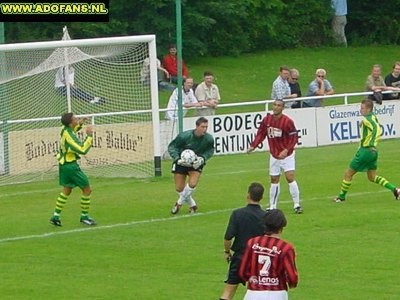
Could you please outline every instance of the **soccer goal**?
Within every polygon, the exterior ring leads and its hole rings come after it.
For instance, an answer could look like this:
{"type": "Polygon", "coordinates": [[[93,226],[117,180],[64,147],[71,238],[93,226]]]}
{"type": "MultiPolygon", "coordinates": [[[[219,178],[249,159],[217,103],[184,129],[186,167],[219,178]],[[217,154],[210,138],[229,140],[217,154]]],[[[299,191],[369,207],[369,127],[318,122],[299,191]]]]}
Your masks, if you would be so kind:
{"type": "Polygon", "coordinates": [[[63,40],[57,41],[11,44],[0,45],[0,184],[29,181],[57,176],[58,166],[55,156],[59,148],[60,118],[63,113],[72,112],[77,115],[89,117],[94,127],[94,138],[93,147],[89,153],[81,158],[80,163],[82,167],[89,175],[97,177],[148,177],[161,175],[158,98],[155,36],[151,35],[72,40],[68,40],[67,32],[65,28],[63,40]],[[142,66],[146,58],[148,80],[144,83],[142,66]]]}

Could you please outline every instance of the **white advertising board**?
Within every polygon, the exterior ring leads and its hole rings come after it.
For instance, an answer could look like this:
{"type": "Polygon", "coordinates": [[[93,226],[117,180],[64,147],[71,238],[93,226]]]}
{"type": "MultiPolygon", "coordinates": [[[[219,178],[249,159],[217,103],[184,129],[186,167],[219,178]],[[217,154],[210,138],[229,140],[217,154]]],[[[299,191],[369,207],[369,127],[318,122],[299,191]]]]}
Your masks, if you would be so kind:
{"type": "MultiPolygon", "coordinates": [[[[354,142],[360,140],[360,123],[363,117],[360,112],[360,104],[352,104],[344,106],[345,105],[320,108],[316,110],[317,140],[319,145],[325,145],[345,143],[354,142]]],[[[383,133],[382,139],[387,138],[394,138],[400,136],[400,120],[399,115],[400,105],[400,101],[385,101],[383,105],[377,105],[374,107],[374,111],[382,127],[383,133]]]]}
{"type": "MultiPolygon", "coordinates": [[[[357,142],[360,138],[360,123],[363,117],[360,112],[360,104],[344,105],[314,108],[292,109],[288,109],[283,112],[291,117],[294,121],[299,133],[299,142],[297,147],[314,147],[318,146],[353,142],[357,142]]],[[[215,140],[215,155],[225,154],[244,153],[255,136],[260,122],[267,112],[256,112],[254,113],[243,113],[228,115],[223,115],[207,116],[209,123],[208,132],[214,136],[215,140]]],[[[383,129],[383,138],[391,138],[400,137],[400,120],[399,116],[400,106],[400,101],[385,101],[383,105],[375,105],[374,110],[383,129]]],[[[162,153],[166,152],[167,146],[169,142],[177,134],[176,130],[177,124],[172,125],[166,123],[161,127],[165,128],[164,136],[168,138],[162,139],[162,153]]],[[[183,128],[186,130],[195,128],[195,124],[197,117],[184,118],[183,128]]],[[[257,150],[262,151],[268,150],[267,140],[257,150]]]]}

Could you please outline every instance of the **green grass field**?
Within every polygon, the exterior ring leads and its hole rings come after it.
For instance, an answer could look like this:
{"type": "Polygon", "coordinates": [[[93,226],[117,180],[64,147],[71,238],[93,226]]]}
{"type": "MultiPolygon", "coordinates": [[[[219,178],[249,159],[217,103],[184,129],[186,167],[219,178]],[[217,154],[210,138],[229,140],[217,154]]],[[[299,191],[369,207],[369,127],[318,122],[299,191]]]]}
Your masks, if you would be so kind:
{"type": "MultiPolygon", "coordinates": [[[[222,291],[227,265],[223,258],[223,236],[230,213],[235,208],[245,205],[245,196],[248,185],[253,181],[261,182],[268,188],[267,153],[255,153],[251,155],[218,156],[210,160],[194,195],[200,207],[198,215],[189,216],[184,208],[177,217],[168,213],[176,198],[169,162],[163,162],[163,177],[147,180],[117,179],[93,179],[92,215],[100,224],[93,229],[79,225],[79,191],[73,193],[62,215],[63,227],[54,229],[48,222],[59,190],[56,180],[0,187],[0,281],[0,299],[218,299],[222,291]]],[[[390,192],[377,185],[367,182],[365,174],[356,175],[347,203],[335,204],[330,200],[337,194],[343,172],[356,149],[356,144],[316,148],[297,149],[297,179],[300,187],[305,213],[301,215],[294,215],[286,183],[281,185],[280,207],[286,213],[289,223],[282,236],[296,246],[300,282],[298,288],[289,292],[290,299],[358,300],[373,299],[399,299],[398,271],[400,264],[398,259],[400,203],[395,201],[390,192]]],[[[380,148],[380,174],[400,185],[397,165],[398,141],[382,141],[380,148]]],[[[235,299],[241,299],[246,291],[241,286],[235,299]]],[[[262,201],[265,208],[268,198],[267,193],[262,201]]]]}

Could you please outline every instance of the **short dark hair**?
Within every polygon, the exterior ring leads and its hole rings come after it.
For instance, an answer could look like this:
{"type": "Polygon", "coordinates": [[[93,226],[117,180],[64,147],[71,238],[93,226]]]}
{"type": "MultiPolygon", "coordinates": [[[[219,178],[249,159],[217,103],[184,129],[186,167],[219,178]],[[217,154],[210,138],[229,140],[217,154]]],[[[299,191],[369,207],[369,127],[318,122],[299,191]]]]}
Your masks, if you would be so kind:
{"type": "Polygon", "coordinates": [[[290,72],[290,68],[288,66],[284,65],[279,67],[281,68],[279,69],[281,73],[283,70],[288,71],[290,72]]]}
{"type": "Polygon", "coordinates": [[[70,112],[71,113],[66,113],[62,115],[61,120],[61,122],[63,125],[68,127],[71,123],[72,122],[72,118],[74,114],[70,112]]]}
{"type": "Polygon", "coordinates": [[[204,117],[199,117],[196,121],[196,126],[198,126],[203,123],[208,123],[208,119],[207,119],[204,117]]]}
{"type": "Polygon", "coordinates": [[[203,73],[203,77],[208,76],[215,76],[212,74],[214,73],[210,71],[206,71],[203,73]]]}
{"type": "Polygon", "coordinates": [[[265,234],[275,234],[281,232],[283,228],[287,225],[287,221],[285,216],[283,212],[279,209],[274,209],[267,211],[263,219],[263,223],[265,227],[265,234]]]}
{"type": "Polygon", "coordinates": [[[176,49],[177,48],[176,44],[170,44],[168,49],[175,48],[176,49]]]}
{"type": "Polygon", "coordinates": [[[368,108],[372,111],[374,106],[373,101],[370,99],[366,98],[362,100],[361,103],[361,104],[365,104],[367,108],[368,108]]]}
{"type": "Polygon", "coordinates": [[[250,199],[256,202],[258,202],[263,198],[264,188],[260,183],[252,182],[254,183],[251,183],[248,189],[248,192],[250,199]]]}

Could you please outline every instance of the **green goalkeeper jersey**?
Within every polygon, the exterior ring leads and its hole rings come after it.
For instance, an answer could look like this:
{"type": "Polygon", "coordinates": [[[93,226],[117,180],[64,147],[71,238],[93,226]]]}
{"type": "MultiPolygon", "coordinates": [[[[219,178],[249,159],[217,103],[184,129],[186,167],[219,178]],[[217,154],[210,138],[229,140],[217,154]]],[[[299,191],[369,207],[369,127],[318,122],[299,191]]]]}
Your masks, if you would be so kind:
{"type": "Polygon", "coordinates": [[[372,112],[366,115],[365,115],[363,121],[362,119],[361,128],[361,135],[360,146],[365,148],[372,147],[376,147],[380,138],[382,134],[382,130],[376,115],[372,112]]]}
{"type": "Polygon", "coordinates": [[[76,136],[76,132],[83,128],[79,125],[73,129],[69,127],[65,126],[62,129],[60,135],[60,147],[58,155],[57,153],[57,158],[60,164],[62,165],[67,162],[73,162],[80,159],[80,155],[83,155],[87,153],[91,147],[93,138],[88,134],[83,142],[76,136]]]}
{"type": "Polygon", "coordinates": [[[195,130],[187,130],[177,135],[175,139],[171,141],[168,147],[168,151],[172,159],[175,160],[179,159],[181,152],[186,149],[190,149],[194,151],[197,155],[202,156],[206,161],[213,155],[214,151],[214,139],[212,135],[208,133],[202,136],[197,136],[194,134],[195,130]]]}

